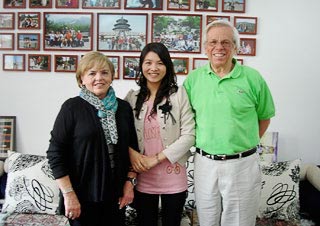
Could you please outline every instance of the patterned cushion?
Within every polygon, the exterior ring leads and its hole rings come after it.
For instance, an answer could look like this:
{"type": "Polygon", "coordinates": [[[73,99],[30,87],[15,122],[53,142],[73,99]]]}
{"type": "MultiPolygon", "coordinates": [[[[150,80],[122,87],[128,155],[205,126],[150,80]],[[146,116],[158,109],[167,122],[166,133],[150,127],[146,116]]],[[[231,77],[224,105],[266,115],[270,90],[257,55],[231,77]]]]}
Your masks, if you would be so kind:
{"type": "Polygon", "coordinates": [[[261,218],[268,218],[289,221],[299,221],[299,188],[300,166],[301,162],[298,158],[297,160],[272,163],[268,162],[261,162],[262,178],[262,187],[260,203],[259,216],[261,218]]]}
{"type": "MultiPolygon", "coordinates": [[[[190,156],[186,164],[187,168],[187,172],[188,188],[187,190],[188,192],[185,205],[185,208],[190,211],[194,210],[196,207],[194,192],[194,154],[191,156],[190,156]]],[[[193,150],[192,153],[194,153],[193,150]]]]}
{"type": "Polygon", "coordinates": [[[32,155],[17,153],[11,153],[7,160],[8,162],[8,175],[5,196],[5,202],[3,205],[3,212],[30,213],[37,213],[56,214],[58,209],[59,199],[59,190],[45,156],[32,155]]]}

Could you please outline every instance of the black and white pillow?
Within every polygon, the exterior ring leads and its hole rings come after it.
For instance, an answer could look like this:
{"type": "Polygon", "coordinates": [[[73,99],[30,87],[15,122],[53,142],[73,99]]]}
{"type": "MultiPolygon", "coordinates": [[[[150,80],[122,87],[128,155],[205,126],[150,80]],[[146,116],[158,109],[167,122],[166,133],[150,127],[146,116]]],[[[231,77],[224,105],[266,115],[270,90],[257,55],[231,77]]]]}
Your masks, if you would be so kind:
{"type": "Polygon", "coordinates": [[[301,160],[297,159],[298,160],[271,163],[269,162],[261,162],[262,180],[262,188],[261,192],[260,205],[258,217],[263,218],[269,218],[281,220],[290,221],[294,220],[299,221],[299,212],[300,208],[299,201],[299,192],[300,170],[301,160]]]}
{"type": "Polygon", "coordinates": [[[31,213],[37,213],[56,214],[58,213],[59,197],[59,189],[55,181],[47,160],[45,156],[32,155],[17,153],[11,153],[6,161],[8,161],[8,175],[5,196],[5,201],[2,212],[31,213]]]}

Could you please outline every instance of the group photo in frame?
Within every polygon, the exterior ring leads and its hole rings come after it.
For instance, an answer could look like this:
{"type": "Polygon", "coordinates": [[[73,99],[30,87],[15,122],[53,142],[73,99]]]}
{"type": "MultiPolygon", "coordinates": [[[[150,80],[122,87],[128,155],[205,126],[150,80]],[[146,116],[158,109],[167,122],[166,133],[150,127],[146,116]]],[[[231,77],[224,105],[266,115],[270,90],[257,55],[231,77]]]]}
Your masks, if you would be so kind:
{"type": "Polygon", "coordinates": [[[14,29],[15,15],[14,13],[0,13],[0,30],[12,30],[14,29]]]}
{"type": "Polygon", "coordinates": [[[56,0],[55,4],[56,8],[79,8],[79,1],[81,0],[56,0]]]}
{"type": "Polygon", "coordinates": [[[155,10],[161,10],[163,7],[163,0],[123,0],[125,1],[124,6],[125,9],[139,9],[148,10],[146,9],[155,10]]]}
{"type": "Polygon", "coordinates": [[[247,0],[222,0],[222,12],[239,13],[245,13],[245,1],[247,0]]]}
{"type": "Polygon", "coordinates": [[[230,16],[211,15],[207,15],[206,18],[206,25],[207,25],[214,21],[219,20],[229,21],[230,23],[230,16]]]}
{"type": "Polygon", "coordinates": [[[8,151],[16,151],[16,116],[0,116],[0,159],[2,160],[8,157],[8,151]]]}
{"type": "Polygon", "coordinates": [[[40,34],[38,33],[18,33],[18,42],[17,49],[20,50],[24,50],[33,51],[40,50],[40,34]]]}
{"type": "Polygon", "coordinates": [[[3,54],[3,71],[25,71],[25,54],[3,54]]]}
{"type": "Polygon", "coordinates": [[[139,52],[143,49],[146,44],[147,40],[148,14],[128,14],[124,13],[120,14],[112,13],[98,13],[97,17],[98,19],[97,42],[97,47],[98,51],[110,51],[135,52],[139,52]]]}
{"type": "Polygon", "coordinates": [[[254,35],[257,34],[257,17],[245,17],[235,16],[234,19],[234,25],[240,34],[254,35]]]}
{"type": "Polygon", "coordinates": [[[194,8],[195,6],[195,11],[206,11],[217,12],[218,10],[218,0],[196,0],[195,3],[194,8]]]}
{"type": "Polygon", "coordinates": [[[14,48],[14,33],[0,33],[0,50],[13,50],[14,48]]]}
{"type": "Polygon", "coordinates": [[[121,4],[120,0],[82,0],[82,8],[87,9],[120,9],[120,4],[121,4]]]}
{"type": "Polygon", "coordinates": [[[28,71],[43,72],[50,72],[51,70],[51,55],[47,54],[28,54],[28,71]]]}
{"type": "Polygon", "coordinates": [[[52,1],[54,0],[29,0],[29,8],[52,8],[52,1]]]}
{"type": "Polygon", "coordinates": [[[171,58],[174,66],[174,70],[177,76],[178,75],[187,75],[189,72],[189,58],[185,57],[173,57],[171,58]]]}
{"type": "Polygon", "coordinates": [[[57,72],[76,72],[78,61],[78,56],[76,55],[54,55],[54,71],[57,72]]]}
{"type": "Polygon", "coordinates": [[[18,12],[18,29],[40,29],[41,25],[41,21],[40,12],[30,12],[26,13],[22,12],[18,12]]]}
{"type": "Polygon", "coordinates": [[[119,75],[120,63],[120,57],[118,56],[108,56],[107,54],[108,59],[113,63],[115,72],[114,77],[114,79],[119,79],[119,75]]]}
{"type": "Polygon", "coordinates": [[[193,58],[193,64],[192,68],[193,70],[203,66],[207,64],[208,64],[209,60],[208,62],[208,58],[204,58],[200,57],[201,58],[193,58]]]}
{"type": "Polygon", "coordinates": [[[190,11],[190,0],[167,0],[167,10],[179,10],[190,11]]]}
{"type": "Polygon", "coordinates": [[[167,47],[170,52],[195,53],[201,53],[201,41],[202,29],[201,31],[202,23],[202,16],[198,14],[152,14],[152,27],[151,38],[152,42],[158,42],[162,43],[167,47]]]}
{"type": "Polygon", "coordinates": [[[240,46],[238,50],[237,55],[255,56],[256,54],[256,39],[254,38],[240,38],[240,46]]]}
{"type": "Polygon", "coordinates": [[[26,8],[26,0],[3,0],[3,8],[26,8]]]}
{"type": "Polygon", "coordinates": [[[93,28],[93,13],[74,13],[70,14],[64,13],[54,13],[44,12],[44,21],[43,44],[43,50],[55,50],[62,51],[69,50],[73,51],[80,50],[84,51],[87,50],[92,50],[93,28]]]}
{"type": "Polygon", "coordinates": [[[124,56],[123,59],[123,79],[128,79],[135,80],[139,71],[139,62],[140,58],[137,56],[124,56]]]}

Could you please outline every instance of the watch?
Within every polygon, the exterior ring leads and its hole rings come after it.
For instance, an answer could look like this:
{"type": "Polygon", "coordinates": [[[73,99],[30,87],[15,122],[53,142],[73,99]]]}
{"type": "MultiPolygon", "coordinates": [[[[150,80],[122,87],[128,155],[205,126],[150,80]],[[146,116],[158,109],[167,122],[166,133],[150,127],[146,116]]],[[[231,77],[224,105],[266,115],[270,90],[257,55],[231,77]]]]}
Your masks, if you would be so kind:
{"type": "Polygon", "coordinates": [[[137,184],[137,179],[134,177],[127,177],[126,181],[130,181],[133,186],[136,186],[137,184]]]}

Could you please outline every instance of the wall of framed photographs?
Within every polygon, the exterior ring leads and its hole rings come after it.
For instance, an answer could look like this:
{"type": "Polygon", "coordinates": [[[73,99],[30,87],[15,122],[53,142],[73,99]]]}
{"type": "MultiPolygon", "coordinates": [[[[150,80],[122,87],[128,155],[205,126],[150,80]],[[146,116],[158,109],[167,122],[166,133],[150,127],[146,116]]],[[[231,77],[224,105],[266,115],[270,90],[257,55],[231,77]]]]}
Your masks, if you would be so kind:
{"type": "Polygon", "coordinates": [[[0,16],[0,51],[2,61],[0,67],[2,71],[17,73],[29,73],[34,72],[51,73],[74,73],[81,55],[89,51],[94,50],[103,52],[110,57],[116,68],[116,79],[125,80],[133,80],[136,72],[139,54],[142,48],[149,42],[162,42],[167,46],[173,58],[177,75],[184,76],[191,70],[205,63],[206,59],[202,45],[202,33],[207,23],[218,19],[227,20],[234,23],[241,36],[241,47],[238,53],[238,59],[241,63],[245,63],[244,58],[256,56],[256,37],[259,18],[246,14],[246,0],[153,0],[43,0],[39,1],[29,0],[4,0],[0,16]]]}

